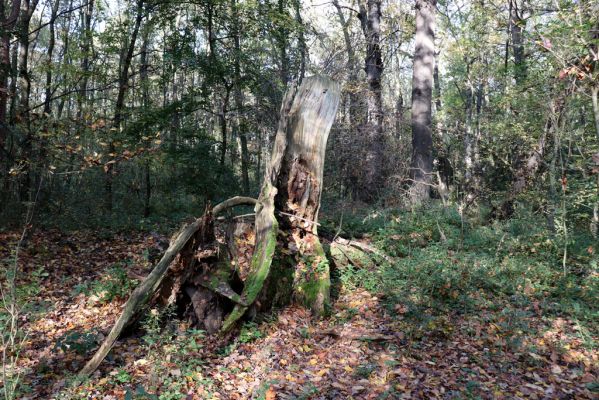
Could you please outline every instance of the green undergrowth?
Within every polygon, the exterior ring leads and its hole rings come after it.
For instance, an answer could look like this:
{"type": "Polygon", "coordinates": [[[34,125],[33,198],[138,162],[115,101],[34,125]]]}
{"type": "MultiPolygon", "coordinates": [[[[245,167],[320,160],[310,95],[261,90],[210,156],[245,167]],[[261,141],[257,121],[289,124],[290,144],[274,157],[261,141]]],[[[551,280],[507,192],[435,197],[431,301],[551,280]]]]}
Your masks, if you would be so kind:
{"type": "MultiPolygon", "coordinates": [[[[585,225],[569,234],[565,269],[563,263],[565,243],[563,238],[546,230],[545,217],[521,210],[509,221],[493,221],[479,216],[462,218],[456,208],[431,207],[411,212],[402,212],[393,210],[379,211],[370,215],[345,215],[342,229],[347,237],[358,236],[366,239],[395,260],[388,262],[371,255],[377,267],[365,267],[355,262],[339,266],[334,276],[347,291],[362,287],[381,296],[391,313],[397,314],[414,326],[435,330],[434,324],[445,325],[447,316],[475,316],[483,311],[500,314],[511,313],[523,320],[529,317],[526,313],[534,309],[542,310],[543,317],[566,317],[577,322],[587,332],[597,332],[599,312],[596,303],[599,293],[597,242],[592,239],[585,225]],[[356,235],[350,231],[357,226],[356,235]]],[[[335,222],[330,219],[331,230],[335,222]]]]}

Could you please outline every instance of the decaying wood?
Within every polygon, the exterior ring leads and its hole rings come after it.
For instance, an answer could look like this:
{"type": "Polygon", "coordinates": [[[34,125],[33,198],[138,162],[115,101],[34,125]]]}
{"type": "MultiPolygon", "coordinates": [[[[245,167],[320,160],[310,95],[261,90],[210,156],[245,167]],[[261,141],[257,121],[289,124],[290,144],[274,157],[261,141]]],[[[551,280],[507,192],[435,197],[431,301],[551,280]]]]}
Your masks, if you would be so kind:
{"type": "Polygon", "coordinates": [[[132,293],[129,299],[125,305],[122,313],[100,347],[90,361],[84,366],[79,375],[83,377],[89,376],[99,365],[106,356],[129,321],[138,308],[146,302],[151,294],[157,289],[170,265],[173,260],[205,221],[206,217],[202,217],[185,227],[171,244],[159,262],[150,274],[146,278],[132,293]]]}
{"type": "Polygon", "coordinates": [[[216,206],[212,212],[208,212],[202,217],[183,227],[173,240],[160,260],[151,272],[132,293],[125,305],[122,313],[98,350],[79,373],[82,378],[90,375],[99,365],[111,349],[117,339],[141,306],[151,299],[155,300],[160,297],[165,298],[162,302],[170,303],[174,302],[175,287],[179,290],[185,281],[179,276],[164,284],[164,280],[171,265],[176,257],[181,257],[180,253],[186,250],[194,251],[193,239],[198,233],[204,231],[204,235],[209,234],[207,227],[212,227],[212,219],[216,212],[219,213],[231,207],[242,204],[256,203],[256,200],[248,198],[232,198],[216,206]]]}
{"type": "Polygon", "coordinates": [[[396,260],[384,253],[374,247],[362,242],[351,240],[346,239],[338,237],[334,241],[334,242],[345,246],[349,246],[354,247],[363,251],[369,253],[373,254],[381,258],[390,263],[394,263],[396,260]]]}
{"type": "MultiPolygon", "coordinates": [[[[339,104],[340,86],[324,77],[314,76],[305,79],[300,87],[292,86],[287,92],[281,108],[281,116],[272,154],[259,198],[234,197],[206,211],[203,217],[184,227],[172,241],[168,249],[154,269],[133,292],[126,304],[122,313],[98,351],[80,372],[80,377],[88,376],[97,368],[126,326],[138,313],[140,307],[146,303],[167,306],[186,298],[200,324],[210,333],[229,331],[256,301],[267,282],[277,247],[281,246],[291,263],[277,265],[276,270],[292,277],[289,281],[295,299],[309,307],[316,313],[322,313],[329,301],[330,282],[328,261],[317,235],[317,219],[319,210],[326,143],[339,104]],[[214,221],[215,216],[233,206],[252,204],[255,208],[255,244],[249,270],[240,295],[232,288],[240,286],[241,280],[230,259],[229,248],[216,240],[214,221]],[[287,233],[281,233],[275,211],[281,214],[281,227],[287,233]]],[[[272,279],[273,286],[286,282],[278,276],[272,279]]]]}
{"type": "MultiPolygon", "coordinates": [[[[245,283],[242,299],[249,305],[257,299],[269,277],[277,244],[292,255],[295,265],[275,265],[277,277],[271,278],[271,286],[283,285],[290,268],[294,268],[291,283],[294,298],[320,314],[328,302],[330,281],[328,263],[317,235],[317,220],[320,201],[326,144],[339,102],[340,89],[337,84],[324,77],[314,76],[305,79],[300,87],[292,86],[288,91],[282,104],[279,125],[270,162],[266,170],[264,182],[256,209],[256,245],[251,264],[251,272],[245,283]],[[279,225],[286,235],[278,236],[279,225]],[[281,216],[280,221],[275,217],[275,211],[281,216]]],[[[238,304],[223,324],[223,331],[229,330],[249,308],[238,304]]]]}
{"type": "Polygon", "coordinates": [[[254,205],[259,201],[253,198],[241,196],[235,196],[235,197],[228,199],[217,205],[212,209],[212,214],[216,216],[227,209],[237,206],[244,205],[254,205]]]}

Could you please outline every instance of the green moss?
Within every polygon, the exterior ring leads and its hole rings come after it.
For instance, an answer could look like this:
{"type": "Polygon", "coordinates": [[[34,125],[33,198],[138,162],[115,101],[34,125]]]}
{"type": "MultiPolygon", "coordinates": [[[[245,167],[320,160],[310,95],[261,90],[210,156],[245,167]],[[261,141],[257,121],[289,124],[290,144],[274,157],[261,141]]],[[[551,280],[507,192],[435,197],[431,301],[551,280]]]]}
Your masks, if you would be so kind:
{"type": "MultiPolygon", "coordinates": [[[[263,242],[259,242],[251,262],[251,272],[246,281],[242,295],[242,299],[245,304],[252,304],[262,289],[265,281],[268,276],[272,262],[277,243],[278,222],[272,214],[273,224],[267,233],[263,242]]],[[[232,328],[237,320],[242,317],[248,307],[243,306],[238,304],[224,322],[221,332],[225,332],[232,328]]]]}
{"type": "Polygon", "coordinates": [[[330,288],[331,284],[328,274],[326,276],[319,279],[305,281],[296,285],[295,291],[297,300],[306,307],[311,309],[314,314],[319,315],[323,315],[330,306],[330,288]]]}
{"type": "Polygon", "coordinates": [[[304,257],[305,270],[300,270],[296,271],[296,280],[294,290],[296,300],[311,310],[315,315],[323,315],[330,305],[330,267],[322,246],[318,241],[314,248],[314,254],[304,257]]]}

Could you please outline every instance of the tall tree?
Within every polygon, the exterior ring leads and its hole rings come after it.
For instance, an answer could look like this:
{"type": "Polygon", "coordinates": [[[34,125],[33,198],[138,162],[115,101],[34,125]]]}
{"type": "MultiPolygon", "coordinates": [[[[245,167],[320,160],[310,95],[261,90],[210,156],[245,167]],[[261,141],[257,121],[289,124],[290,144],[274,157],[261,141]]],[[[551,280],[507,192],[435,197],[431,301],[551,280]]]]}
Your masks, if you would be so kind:
{"type": "Polygon", "coordinates": [[[413,59],[412,97],[412,153],[410,174],[412,182],[410,190],[410,198],[415,203],[420,203],[429,199],[432,179],[432,168],[433,164],[432,153],[432,119],[431,115],[432,107],[432,96],[434,61],[435,14],[436,0],[416,0],[416,16],[415,49],[413,59]]]}
{"type": "Polygon", "coordinates": [[[380,43],[381,27],[381,0],[361,0],[359,4],[359,17],[366,42],[365,71],[368,85],[367,98],[367,121],[362,134],[366,140],[365,144],[366,148],[365,156],[364,177],[358,190],[358,195],[361,200],[371,203],[376,200],[383,184],[383,156],[384,150],[382,90],[381,81],[383,66],[380,43]]]}
{"type": "MultiPolygon", "coordinates": [[[[129,72],[133,57],[138,34],[144,14],[144,0],[138,0],[136,4],[136,13],[133,28],[129,37],[129,41],[126,46],[122,49],[121,56],[121,68],[119,72],[118,83],[118,88],[114,112],[113,127],[116,132],[120,131],[124,116],[125,99],[129,86],[129,72]]],[[[108,211],[112,211],[113,199],[113,179],[114,163],[107,163],[105,185],[105,206],[108,211]]],[[[109,144],[109,153],[114,154],[116,149],[112,138],[109,144]]]]}
{"type": "Polygon", "coordinates": [[[10,55],[11,45],[11,33],[14,28],[18,18],[21,4],[21,0],[13,0],[8,8],[6,1],[0,1],[0,151],[4,150],[5,141],[8,136],[9,128],[7,118],[7,110],[9,89],[8,86],[8,79],[11,74],[11,59],[10,55]]]}

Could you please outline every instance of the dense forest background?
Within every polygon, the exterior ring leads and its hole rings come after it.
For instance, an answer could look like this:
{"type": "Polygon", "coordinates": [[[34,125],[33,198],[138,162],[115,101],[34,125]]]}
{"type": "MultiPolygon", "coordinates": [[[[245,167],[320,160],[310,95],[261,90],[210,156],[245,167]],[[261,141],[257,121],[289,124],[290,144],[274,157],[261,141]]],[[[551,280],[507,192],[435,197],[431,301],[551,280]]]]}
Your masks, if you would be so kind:
{"type": "Polygon", "coordinates": [[[563,235],[569,222],[588,224],[597,219],[597,177],[592,156],[597,151],[596,8],[592,2],[517,1],[495,2],[417,2],[417,8],[433,7],[426,22],[432,30],[422,46],[416,45],[414,4],[376,1],[341,4],[336,1],[314,4],[290,1],[122,2],[22,1],[5,3],[2,13],[2,65],[0,110],[2,165],[2,221],[18,223],[26,205],[36,199],[39,220],[63,226],[133,225],[174,215],[196,213],[209,201],[214,203],[232,194],[257,194],[276,126],[282,95],[288,83],[314,73],[326,73],[343,84],[343,101],[329,144],[326,166],[326,201],[402,205],[412,181],[424,182],[432,196],[457,203],[494,208],[517,195],[543,212],[563,235]],[[424,142],[412,138],[414,93],[412,63],[418,48],[425,58],[415,72],[428,70],[432,77],[432,118],[424,142]],[[418,156],[426,160],[424,169],[412,167],[418,156]],[[423,178],[413,175],[421,169],[423,178]]]}
{"type": "Polygon", "coordinates": [[[5,398],[206,399],[595,398],[598,390],[599,288],[599,3],[589,0],[0,0],[0,392],[5,398]],[[323,180],[310,180],[301,203],[293,204],[289,162],[269,176],[270,155],[277,154],[276,133],[288,125],[301,132],[286,110],[287,93],[309,80],[329,89],[326,106],[313,113],[335,113],[338,82],[341,100],[326,145],[323,180]],[[211,239],[186,239],[163,265],[163,273],[182,279],[167,307],[144,307],[86,376],[77,375],[107,337],[125,302],[166,257],[173,245],[194,224],[211,239]],[[236,315],[226,334],[209,336],[210,324],[191,311],[195,294],[201,291],[221,312],[213,331],[220,329],[223,315],[236,315]],[[231,267],[214,286],[186,280],[210,240],[210,266],[201,271],[212,278],[212,265],[231,267]],[[211,207],[237,194],[259,199],[239,202],[246,207],[211,220],[211,207]],[[256,230],[268,203],[270,236],[256,230]],[[237,246],[224,264],[219,246],[226,242],[237,246]],[[293,274],[293,293],[271,283],[289,283],[293,274]],[[270,248],[268,263],[254,262],[270,248]],[[260,309],[268,295],[273,307],[260,309]],[[298,304],[318,312],[317,319],[298,304]],[[225,231],[238,222],[246,227],[225,231]]]}

